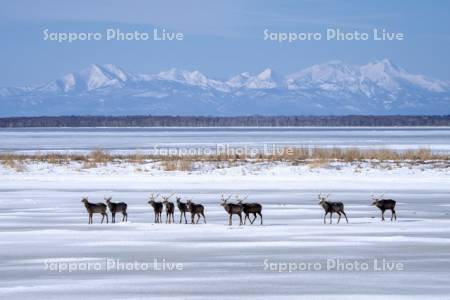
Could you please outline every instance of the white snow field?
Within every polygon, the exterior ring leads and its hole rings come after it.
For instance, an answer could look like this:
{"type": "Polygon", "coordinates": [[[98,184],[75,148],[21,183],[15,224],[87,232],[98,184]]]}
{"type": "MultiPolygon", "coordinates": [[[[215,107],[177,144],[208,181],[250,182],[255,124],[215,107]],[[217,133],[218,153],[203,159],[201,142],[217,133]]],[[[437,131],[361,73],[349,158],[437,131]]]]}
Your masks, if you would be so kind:
{"type": "MultiPolygon", "coordinates": [[[[139,170],[134,166],[109,165],[90,169],[80,169],[73,165],[57,166],[30,163],[22,173],[0,166],[0,299],[300,299],[450,299],[450,168],[426,165],[398,166],[383,168],[344,164],[327,167],[290,166],[279,164],[257,164],[214,170],[205,169],[189,172],[165,172],[157,169],[139,170]],[[173,192],[205,205],[207,224],[153,224],[153,213],[147,202],[152,191],[167,194],[173,192]],[[263,206],[264,225],[239,226],[237,216],[232,227],[227,225],[227,214],[219,205],[221,193],[249,195],[248,201],[260,202],[263,206]],[[128,223],[100,224],[100,216],[95,214],[93,226],[87,224],[88,218],[80,198],[88,195],[91,202],[99,202],[109,195],[116,201],[126,201],[129,207],[128,223]],[[323,224],[323,209],[317,205],[318,192],[331,194],[330,200],[343,201],[350,223],[323,224]],[[397,200],[398,221],[391,223],[389,211],[385,222],[381,222],[379,210],[369,205],[371,193],[378,193],[397,200]]],[[[175,221],[180,219],[176,210],[175,221]]]]}

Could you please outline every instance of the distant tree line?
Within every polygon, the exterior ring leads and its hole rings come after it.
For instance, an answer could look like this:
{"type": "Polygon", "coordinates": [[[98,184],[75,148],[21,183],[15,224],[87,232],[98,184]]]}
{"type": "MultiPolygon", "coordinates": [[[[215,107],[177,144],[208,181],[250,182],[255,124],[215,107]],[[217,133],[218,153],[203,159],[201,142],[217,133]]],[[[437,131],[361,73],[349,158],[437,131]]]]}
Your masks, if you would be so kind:
{"type": "Polygon", "coordinates": [[[296,127],[313,126],[399,126],[450,126],[450,115],[434,116],[407,116],[401,115],[381,116],[359,115],[337,116],[248,116],[226,117],[196,116],[150,116],[70,116],[44,117],[18,117],[0,118],[0,127],[179,127],[230,127],[235,126],[278,127],[292,126],[296,127]]]}

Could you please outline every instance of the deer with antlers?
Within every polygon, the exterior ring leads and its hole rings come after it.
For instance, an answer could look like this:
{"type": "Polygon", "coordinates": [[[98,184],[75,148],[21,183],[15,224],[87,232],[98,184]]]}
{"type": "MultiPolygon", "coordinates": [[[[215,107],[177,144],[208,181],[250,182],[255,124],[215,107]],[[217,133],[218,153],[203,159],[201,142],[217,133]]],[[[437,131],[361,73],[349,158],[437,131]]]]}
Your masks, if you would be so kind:
{"type": "Polygon", "coordinates": [[[227,202],[231,197],[231,196],[225,199],[223,193],[221,197],[222,202],[220,205],[222,206],[229,215],[229,224],[227,225],[231,226],[232,224],[232,218],[233,214],[234,214],[238,215],[240,220],[240,224],[238,225],[242,225],[243,224],[242,219],[242,205],[238,204],[231,203],[227,202]]]}
{"type": "Polygon", "coordinates": [[[348,220],[346,215],[344,211],[344,204],[341,202],[333,202],[327,201],[330,195],[324,196],[323,197],[320,193],[318,196],[319,200],[319,205],[321,205],[325,212],[324,217],[324,225],[326,222],[326,217],[329,212],[330,214],[330,225],[332,222],[332,215],[333,213],[337,213],[339,217],[337,223],[339,223],[341,218],[341,215],[345,215],[344,216],[348,224],[348,220]]]}
{"type": "Polygon", "coordinates": [[[245,215],[244,221],[244,225],[246,225],[246,220],[248,219],[251,225],[252,224],[253,224],[257,217],[257,215],[260,217],[261,221],[260,225],[263,225],[262,207],[262,205],[258,203],[244,203],[244,201],[249,197],[247,196],[241,200],[237,194],[236,198],[243,211],[245,215]],[[250,220],[250,214],[253,214],[254,218],[253,220],[250,220]]]}
{"type": "Polygon", "coordinates": [[[187,203],[188,208],[190,213],[191,213],[191,223],[194,224],[198,224],[201,215],[203,217],[205,225],[206,223],[206,219],[204,213],[204,206],[200,204],[196,204],[194,203],[190,200],[188,200],[187,203]],[[197,214],[198,218],[196,222],[194,222],[195,217],[197,214]]]}
{"type": "Polygon", "coordinates": [[[108,222],[107,206],[103,203],[91,203],[89,202],[87,197],[83,197],[85,198],[82,198],[81,202],[83,202],[89,215],[88,224],[93,224],[93,214],[98,213],[102,215],[102,218],[101,223],[103,223],[105,216],[108,224],[109,220],[108,222]]]}
{"type": "Polygon", "coordinates": [[[155,197],[153,192],[149,198],[148,204],[150,204],[153,208],[155,217],[154,220],[155,223],[162,223],[161,218],[161,216],[163,208],[163,204],[164,203],[154,200],[158,198],[159,194],[158,193],[155,197]]]}
{"type": "Polygon", "coordinates": [[[122,222],[127,221],[127,204],[123,202],[115,203],[111,201],[112,197],[108,197],[108,198],[105,197],[104,199],[111,213],[112,217],[112,223],[115,223],[115,217],[116,213],[122,213],[123,217],[122,218],[122,222]]]}
{"type": "Polygon", "coordinates": [[[174,209],[175,207],[173,202],[169,201],[169,199],[176,193],[173,193],[169,196],[162,196],[163,200],[162,202],[165,207],[166,213],[166,224],[169,223],[174,223],[174,209]]]}
{"type": "Polygon", "coordinates": [[[184,215],[185,222],[187,225],[186,212],[190,211],[189,210],[187,205],[188,204],[181,201],[181,197],[177,197],[176,199],[178,210],[179,208],[180,214],[180,225],[182,222],[182,218],[184,215]]]}
{"type": "Polygon", "coordinates": [[[382,214],[382,221],[385,221],[384,214],[386,210],[391,210],[391,221],[393,221],[394,217],[396,221],[397,219],[396,210],[395,212],[396,201],[391,199],[384,199],[384,194],[383,194],[379,197],[374,197],[372,194],[372,199],[373,201],[372,206],[376,206],[377,207],[381,210],[382,214]]]}

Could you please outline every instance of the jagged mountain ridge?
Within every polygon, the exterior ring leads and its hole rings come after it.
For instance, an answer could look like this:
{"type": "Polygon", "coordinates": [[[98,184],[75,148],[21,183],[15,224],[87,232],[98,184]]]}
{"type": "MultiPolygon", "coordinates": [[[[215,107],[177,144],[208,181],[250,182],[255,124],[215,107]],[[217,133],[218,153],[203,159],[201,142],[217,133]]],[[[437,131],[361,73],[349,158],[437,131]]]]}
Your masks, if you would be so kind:
{"type": "Polygon", "coordinates": [[[200,72],[173,69],[155,74],[137,74],[128,72],[114,65],[92,65],[78,72],[69,73],[58,79],[44,84],[15,88],[0,88],[1,116],[68,115],[125,115],[138,114],[171,115],[306,115],[375,114],[450,114],[450,83],[409,73],[386,59],[360,66],[355,66],[336,61],[315,65],[286,76],[281,76],[269,68],[258,74],[241,73],[226,80],[211,79],[200,72]]]}

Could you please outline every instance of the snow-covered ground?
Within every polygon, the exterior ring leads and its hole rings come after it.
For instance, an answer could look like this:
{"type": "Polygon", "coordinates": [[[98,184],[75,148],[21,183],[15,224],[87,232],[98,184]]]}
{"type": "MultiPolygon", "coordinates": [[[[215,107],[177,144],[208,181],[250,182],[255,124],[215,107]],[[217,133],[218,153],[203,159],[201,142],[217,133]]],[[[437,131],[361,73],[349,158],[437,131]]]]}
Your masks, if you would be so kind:
{"type": "MultiPolygon", "coordinates": [[[[360,299],[432,299],[446,299],[450,293],[450,169],[445,165],[413,165],[373,167],[366,164],[338,164],[316,168],[283,164],[256,164],[216,169],[212,165],[189,172],[165,172],[153,165],[113,164],[85,170],[74,163],[64,166],[30,163],[22,173],[0,166],[0,299],[94,299],[193,298],[214,299],[227,298],[346,299],[351,296],[360,299]],[[173,192],[205,205],[207,224],[153,224],[153,214],[147,202],[150,192],[169,193],[173,192]],[[236,217],[234,226],[227,226],[227,214],[219,205],[221,193],[249,195],[248,200],[263,203],[264,225],[238,226],[236,217]],[[129,223],[99,224],[100,216],[95,216],[93,225],[87,225],[87,215],[81,201],[82,195],[94,202],[103,201],[103,196],[112,196],[114,201],[126,201],[129,206],[129,223]],[[330,200],[344,201],[349,223],[323,224],[323,212],[317,203],[317,193],[331,193],[330,200]],[[397,201],[398,222],[380,220],[380,212],[369,204],[371,193],[382,193],[397,201]]],[[[180,218],[177,210],[175,220],[180,218]]]]}

